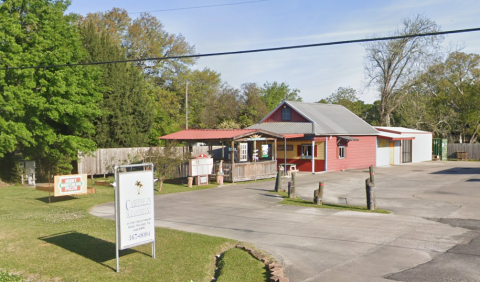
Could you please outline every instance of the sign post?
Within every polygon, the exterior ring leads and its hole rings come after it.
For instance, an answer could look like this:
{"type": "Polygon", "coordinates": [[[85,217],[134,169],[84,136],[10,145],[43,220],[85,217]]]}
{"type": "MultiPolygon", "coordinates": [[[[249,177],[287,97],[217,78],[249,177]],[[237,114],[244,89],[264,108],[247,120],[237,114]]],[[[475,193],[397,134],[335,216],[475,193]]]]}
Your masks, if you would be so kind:
{"type": "Polygon", "coordinates": [[[119,251],[144,244],[152,243],[152,258],[156,258],[155,247],[154,206],[154,165],[150,163],[145,164],[125,165],[115,167],[115,207],[116,229],[116,252],[117,272],[120,272],[119,261],[119,251]]]}

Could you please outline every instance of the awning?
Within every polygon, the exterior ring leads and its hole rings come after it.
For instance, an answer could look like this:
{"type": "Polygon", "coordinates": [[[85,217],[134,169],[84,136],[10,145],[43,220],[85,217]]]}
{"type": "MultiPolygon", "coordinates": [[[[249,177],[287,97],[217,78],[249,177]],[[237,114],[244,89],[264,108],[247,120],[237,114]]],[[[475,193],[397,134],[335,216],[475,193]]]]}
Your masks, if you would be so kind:
{"type": "Polygon", "coordinates": [[[337,138],[341,140],[344,140],[348,142],[351,141],[359,141],[359,139],[348,136],[338,136],[337,138]]]}
{"type": "Polygon", "coordinates": [[[284,138],[288,139],[299,138],[303,138],[304,136],[304,134],[283,134],[284,138]]]}
{"type": "Polygon", "coordinates": [[[406,135],[393,133],[389,132],[380,132],[380,135],[379,133],[378,138],[385,139],[393,141],[406,140],[411,140],[415,139],[415,137],[410,135],[406,135]]]}

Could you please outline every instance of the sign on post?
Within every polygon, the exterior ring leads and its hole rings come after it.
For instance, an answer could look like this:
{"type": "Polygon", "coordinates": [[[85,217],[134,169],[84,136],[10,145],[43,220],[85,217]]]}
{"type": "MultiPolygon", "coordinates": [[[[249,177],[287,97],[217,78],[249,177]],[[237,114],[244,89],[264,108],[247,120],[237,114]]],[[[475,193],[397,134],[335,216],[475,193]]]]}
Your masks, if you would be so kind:
{"type": "Polygon", "coordinates": [[[117,272],[119,272],[119,251],[141,245],[145,244],[152,243],[152,257],[155,258],[155,238],[154,215],[154,175],[153,164],[138,164],[134,165],[115,166],[115,203],[116,225],[116,244],[117,272]],[[134,169],[128,170],[124,172],[120,172],[120,168],[140,168],[145,168],[139,171],[134,169]]]}
{"type": "Polygon", "coordinates": [[[76,175],[60,175],[54,176],[54,197],[72,195],[87,194],[87,174],[78,174],[76,175]]]}

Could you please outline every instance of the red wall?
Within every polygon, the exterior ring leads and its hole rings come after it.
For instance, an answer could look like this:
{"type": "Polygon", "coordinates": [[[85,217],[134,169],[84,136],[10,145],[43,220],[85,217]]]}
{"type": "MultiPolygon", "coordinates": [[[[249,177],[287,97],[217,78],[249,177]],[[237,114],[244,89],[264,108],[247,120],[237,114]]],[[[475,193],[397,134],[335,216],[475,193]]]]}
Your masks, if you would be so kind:
{"type": "Polygon", "coordinates": [[[358,141],[349,141],[346,146],[345,159],[339,159],[338,152],[337,137],[333,136],[330,140],[328,137],[327,154],[327,171],[337,171],[349,169],[355,169],[366,168],[372,165],[375,166],[376,162],[376,136],[351,136],[360,140],[358,141]]]}
{"type": "MultiPolygon", "coordinates": [[[[282,108],[279,108],[266,119],[262,122],[282,122],[282,108]]],[[[290,122],[309,122],[309,121],[299,114],[293,109],[289,108],[291,109],[291,118],[290,122]]]]}
{"type": "MultiPolygon", "coordinates": [[[[287,163],[292,163],[296,164],[297,168],[297,170],[302,171],[308,172],[312,172],[312,162],[311,160],[287,159],[287,163]]],[[[325,170],[324,164],[324,160],[315,160],[315,172],[320,172],[325,170]]],[[[277,159],[277,164],[279,165],[283,163],[284,163],[284,159],[277,159]]]]}

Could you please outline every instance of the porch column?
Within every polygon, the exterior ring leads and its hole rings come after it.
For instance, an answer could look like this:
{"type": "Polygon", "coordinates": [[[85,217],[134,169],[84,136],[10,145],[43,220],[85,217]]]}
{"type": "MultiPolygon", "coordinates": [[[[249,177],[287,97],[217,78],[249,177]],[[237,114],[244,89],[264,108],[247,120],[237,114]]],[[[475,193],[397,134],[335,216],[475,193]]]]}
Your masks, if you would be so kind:
{"type": "Polygon", "coordinates": [[[276,160],[277,158],[277,139],[274,139],[274,148],[272,152],[272,160],[276,160]]]}
{"type": "Polygon", "coordinates": [[[231,150],[232,148],[231,155],[231,173],[232,183],[234,183],[234,164],[235,152],[234,141],[231,141],[231,150]]]}
{"type": "Polygon", "coordinates": [[[325,136],[325,140],[324,147],[325,145],[324,152],[324,170],[327,171],[327,157],[328,153],[327,155],[328,149],[328,136],[325,136]]]}
{"type": "Polygon", "coordinates": [[[312,173],[315,173],[315,141],[313,138],[312,143],[312,149],[311,153],[313,154],[311,154],[312,158],[312,173]]]}

